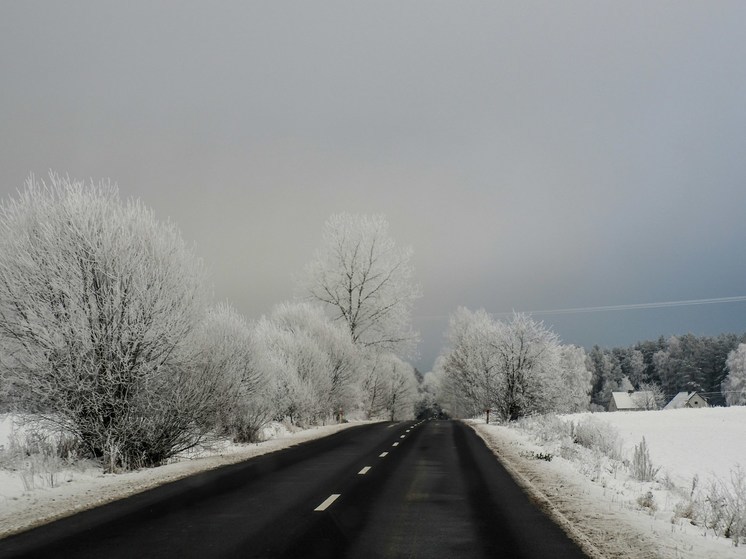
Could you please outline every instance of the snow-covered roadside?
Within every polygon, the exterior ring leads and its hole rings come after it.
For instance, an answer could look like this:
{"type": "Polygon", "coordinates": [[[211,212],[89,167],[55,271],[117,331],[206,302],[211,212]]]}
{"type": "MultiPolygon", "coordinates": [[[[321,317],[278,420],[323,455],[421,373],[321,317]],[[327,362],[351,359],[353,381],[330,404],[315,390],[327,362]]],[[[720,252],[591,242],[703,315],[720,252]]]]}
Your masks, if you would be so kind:
{"type": "MultiPolygon", "coordinates": [[[[731,540],[715,537],[712,532],[690,524],[686,519],[673,519],[672,510],[678,500],[657,483],[643,484],[631,479],[627,473],[605,463],[597,468],[586,460],[568,460],[560,456],[555,444],[542,442],[525,431],[496,425],[486,425],[481,421],[470,421],[472,425],[513,475],[546,511],[577,540],[592,557],[658,558],[673,559],[733,559],[746,557],[746,547],[734,547],[731,540]],[[652,488],[660,510],[645,509],[637,500],[652,488]],[[604,475],[588,475],[601,469],[604,475]]],[[[649,426],[657,420],[666,423],[669,417],[640,417],[627,420],[649,426]]],[[[718,460],[718,455],[704,448],[699,452],[707,454],[711,462],[718,460]]],[[[678,421],[675,426],[686,435],[687,431],[678,421]]],[[[699,463],[702,479],[708,471],[699,463]]],[[[689,465],[681,471],[689,473],[689,465]]],[[[654,456],[655,444],[650,444],[654,456]]],[[[639,442],[636,438],[626,444],[639,442]]],[[[601,414],[605,417],[620,414],[601,414]]],[[[682,479],[674,473],[670,477],[682,479]]],[[[658,457],[665,455],[660,449],[658,457]]]]}
{"type": "Polygon", "coordinates": [[[329,435],[365,422],[353,421],[349,423],[317,427],[291,433],[280,424],[273,425],[267,435],[273,438],[257,444],[236,445],[223,442],[206,449],[190,452],[169,464],[155,468],[119,474],[103,474],[101,468],[83,464],[63,469],[57,473],[55,486],[51,487],[38,478],[36,483],[22,480],[19,473],[0,469],[0,538],[91,508],[144,491],[148,489],[198,473],[241,461],[329,435]]]}

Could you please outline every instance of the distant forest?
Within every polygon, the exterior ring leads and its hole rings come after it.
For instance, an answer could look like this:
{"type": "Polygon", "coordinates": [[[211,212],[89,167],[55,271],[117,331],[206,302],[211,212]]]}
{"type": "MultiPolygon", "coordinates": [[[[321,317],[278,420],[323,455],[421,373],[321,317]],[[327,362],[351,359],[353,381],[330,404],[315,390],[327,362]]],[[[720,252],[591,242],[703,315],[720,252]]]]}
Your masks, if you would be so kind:
{"type": "Polygon", "coordinates": [[[681,336],[661,337],[657,340],[641,342],[626,348],[601,348],[595,345],[588,355],[588,365],[593,375],[592,403],[606,409],[612,392],[630,388],[624,381],[625,376],[636,390],[643,383],[654,383],[661,387],[668,401],[680,391],[696,391],[705,397],[712,406],[726,405],[721,390],[721,384],[728,373],[726,362],[729,353],[737,348],[740,343],[746,343],[746,334],[723,334],[713,337],[700,337],[690,334],[681,336]]]}

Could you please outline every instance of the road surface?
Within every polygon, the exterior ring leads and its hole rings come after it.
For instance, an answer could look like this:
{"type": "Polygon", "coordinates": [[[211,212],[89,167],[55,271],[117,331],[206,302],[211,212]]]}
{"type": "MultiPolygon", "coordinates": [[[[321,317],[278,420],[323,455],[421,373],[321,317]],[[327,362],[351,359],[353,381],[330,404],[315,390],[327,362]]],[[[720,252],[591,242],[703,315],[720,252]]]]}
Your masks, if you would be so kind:
{"type": "Polygon", "coordinates": [[[0,557],[71,558],[265,557],[436,558],[585,558],[580,549],[530,502],[471,428],[456,421],[428,421],[373,424],[353,427],[335,435],[191,477],[1,540],[0,557]]]}

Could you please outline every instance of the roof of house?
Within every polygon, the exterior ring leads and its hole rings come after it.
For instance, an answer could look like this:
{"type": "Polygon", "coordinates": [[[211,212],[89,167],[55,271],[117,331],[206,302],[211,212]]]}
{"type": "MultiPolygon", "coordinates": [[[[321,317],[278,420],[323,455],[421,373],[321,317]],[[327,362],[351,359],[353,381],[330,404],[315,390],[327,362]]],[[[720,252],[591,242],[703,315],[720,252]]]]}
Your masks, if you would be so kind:
{"type": "Polygon", "coordinates": [[[637,409],[638,405],[634,401],[632,398],[632,394],[628,392],[612,392],[612,398],[617,409],[621,410],[624,409],[637,409]]]}
{"type": "Polygon", "coordinates": [[[617,410],[630,410],[641,409],[639,402],[645,402],[650,401],[651,398],[654,398],[653,393],[649,391],[639,391],[635,392],[612,392],[612,398],[615,404],[617,410]]]}
{"type": "Polygon", "coordinates": [[[690,400],[698,393],[695,392],[680,392],[662,409],[676,409],[685,407],[690,400]]]}

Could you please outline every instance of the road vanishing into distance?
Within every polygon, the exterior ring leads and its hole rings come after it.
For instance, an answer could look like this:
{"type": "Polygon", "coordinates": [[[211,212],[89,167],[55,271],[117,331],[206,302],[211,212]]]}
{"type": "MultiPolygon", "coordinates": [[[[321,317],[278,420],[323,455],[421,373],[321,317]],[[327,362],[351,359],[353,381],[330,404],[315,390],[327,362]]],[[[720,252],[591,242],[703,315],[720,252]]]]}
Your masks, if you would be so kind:
{"type": "Polygon", "coordinates": [[[100,557],[113,558],[225,557],[258,558],[478,558],[585,558],[580,549],[531,503],[472,429],[457,421],[432,420],[421,422],[377,423],[349,428],[330,436],[194,476],[0,540],[0,557],[70,558],[100,557]]]}

